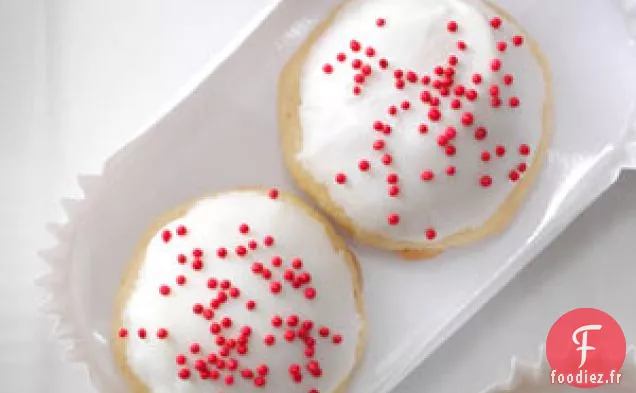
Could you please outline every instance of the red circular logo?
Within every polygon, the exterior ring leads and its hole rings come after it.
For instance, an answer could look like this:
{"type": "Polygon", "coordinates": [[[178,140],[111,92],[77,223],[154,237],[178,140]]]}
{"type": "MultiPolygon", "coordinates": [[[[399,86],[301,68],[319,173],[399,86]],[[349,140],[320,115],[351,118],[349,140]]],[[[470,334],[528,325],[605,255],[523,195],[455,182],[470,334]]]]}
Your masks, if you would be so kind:
{"type": "Polygon", "coordinates": [[[559,318],[552,327],[547,337],[546,350],[547,358],[552,370],[552,383],[566,384],[580,388],[593,388],[606,384],[617,383],[616,376],[620,371],[626,358],[626,340],[620,325],[608,314],[600,310],[589,308],[584,308],[571,311],[559,318]]]}

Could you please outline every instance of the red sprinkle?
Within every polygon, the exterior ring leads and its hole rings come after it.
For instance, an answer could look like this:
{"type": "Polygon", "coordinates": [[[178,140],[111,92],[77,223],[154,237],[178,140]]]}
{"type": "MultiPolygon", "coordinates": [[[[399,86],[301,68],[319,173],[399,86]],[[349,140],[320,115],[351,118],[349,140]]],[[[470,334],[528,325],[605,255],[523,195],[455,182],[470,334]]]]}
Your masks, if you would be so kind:
{"type": "Polygon", "coordinates": [[[403,101],[401,104],[401,109],[404,110],[408,110],[410,107],[410,102],[408,101],[403,101]]]}
{"type": "Polygon", "coordinates": [[[350,47],[352,51],[356,52],[360,51],[361,47],[361,45],[358,41],[354,40],[353,39],[350,43],[350,47]]]}
{"type": "Polygon", "coordinates": [[[274,243],[274,239],[272,236],[268,235],[266,236],[265,236],[263,240],[263,244],[267,247],[271,247],[274,243]]]}
{"type": "Polygon", "coordinates": [[[490,23],[491,25],[494,29],[498,29],[501,27],[502,21],[499,17],[494,17],[491,21],[490,23]]]}
{"type": "Polygon", "coordinates": [[[426,134],[428,131],[428,126],[425,124],[420,124],[419,128],[419,132],[422,134],[426,134]]]}
{"type": "Polygon", "coordinates": [[[168,337],[168,332],[165,328],[162,328],[158,329],[156,334],[159,339],[164,339],[168,337]]]}
{"type": "Polygon", "coordinates": [[[177,355],[175,360],[177,365],[182,365],[186,364],[187,359],[185,355],[181,354],[179,355],[177,355]]]}
{"type": "Polygon", "coordinates": [[[371,66],[367,65],[364,65],[361,70],[362,74],[366,76],[367,76],[371,75],[372,71],[371,66]]]}
{"type": "Polygon", "coordinates": [[[453,99],[451,102],[451,108],[457,110],[461,108],[461,101],[458,99],[453,99]]]}
{"type": "Polygon", "coordinates": [[[346,61],[346,57],[347,58],[345,53],[339,53],[336,58],[339,62],[343,62],[346,61]]]}
{"type": "Polygon", "coordinates": [[[342,173],[340,173],[336,175],[335,179],[336,183],[341,184],[341,185],[346,183],[347,179],[346,175],[342,173]]]}
{"type": "Polygon", "coordinates": [[[193,256],[196,258],[201,258],[203,255],[203,251],[201,249],[197,248],[196,247],[193,251],[193,256]]]}
{"type": "Polygon", "coordinates": [[[504,76],[503,80],[505,85],[512,85],[513,81],[514,83],[514,77],[510,74],[508,74],[504,76]]]}
{"type": "Polygon", "coordinates": [[[200,260],[195,260],[194,262],[193,260],[192,266],[193,270],[198,271],[202,270],[203,266],[203,262],[200,260]]]}
{"type": "Polygon", "coordinates": [[[171,232],[168,230],[164,230],[162,233],[162,238],[165,243],[169,242],[171,240],[172,236],[171,232]]]}
{"type": "Polygon", "coordinates": [[[248,310],[252,310],[255,309],[256,305],[256,302],[253,300],[248,300],[246,303],[246,307],[248,310]]]}
{"type": "Polygon", "coordinates": [[[489,90],[491,96],[498,96],[500,92],[499,87],[496,85],[492,85],[489,90]]]}
{"type": "Polygon", "coordinates": [[[361,160],[358,165],[360,171],[365,172],[369,170],[370,168],[370,164],[368,160],[361,160]]]}
{"type": "Polygon", "coordinates": [[[362,61],[359,59],[354,59],[352,62],[352,67],[357,70],[358,68],[359,70],[362,66],[362,61]]]}
{"type": "Polygon", "coordinates": [[[375,49],[373,47],[370,47],[366,48],[365,54],[369,57],[374,57],[376,53],[375,49]]]}
{"type": "Polygon", "coordinates": [[[327,74],[331,74],[333,71],[333,66],[330,64],[327,64],[323,65],[323,72],[327,74]]]}
{"type": "Polygon", "coordinates": [[[491,186],[493,181],[491,177],[487,175],[483,176],[482,176],[480,180],[480,183],[482,187],[487,188],[491,186]]]}
{"type": "Polygon", "coordinates": [[[421,180],[424,181],[428,182],[433,180],[434,178],[434,173],[430,170],[426,170],[421,173],[421,180]]]}
{"type": "Polygon", "coordinates": [[[449,145],[445,147],[445,152],[447,156],[454,156],[456,153],[456,147],[452,145],[449,145]]]}
{"type": "Polygon", "coordinates": [[[178,263],[181,264],[185,264],[187,261],[187,257],[183,254],[179,254],[177,258],[178,263]]]}
{"type": "Polygon", "coordinates": [[[515,46],[520,46],[524,43],[524,39],[522,36],[518,35],[514,37],[513,37],[512,41],[515,46]]]}
{"type": "Polygon", "coordinates": [[[275,294],[277,294],[281,292],[282,288],[282,286],[280,282],[275,281],[270,284],[270,291],[275,294]]]}
{"type": "Polygon", "coordinates": [[[186,368],[183,368],[179,370],[178,375],[180,379],[185,380],[189,379],[191,375],[191,374],[190,370],[186,368]]]}
{"type": "Polygon", "coordinates": [[[383,58],[379,60],[379,64],[380,68],[385,69],[387,69],[389,64],[387,59],[385,59],[383,58]]]}
{"type": "Polygon", "coordinates": [[[187,228],[185,226],[181,225],[177,227],[176,231],[177,235],[181,236],[185,236],[187,233],[187,228]]]}
{"type": "Polygon", "coordinates": [[[416,73],[413,71],[408,71],[407,74],[407,80],[411,83],[415,83],[418,81],[418,77],[416,73]]]}
{"type": "Polygon", "coordinates": [[[226,257],[228,253],[226,248],[222,247],[221,247],[217,249],[217,256],[220,258],[224,258],[226,257]]]}
{"type": "Polygon", "coordinates": [[[504,146],[500,145],[499,145],[497,146],[496,147],[495,152],[498,157],[502,157],[505,156],[506,150],[504,146]]]}
{"type": "Polygon", "coordinates": [[[472,125],[474,121],[474,115],[470,112],[465,112],[462,116],[461,120],[463,125],[468,126],[472,125]]]}
{"type": "Polygon", "coordinates": [[[382,27],[385,26],[386,22],[387,21],[383,18],[379,18],[376,20],[376,24],[378,27],[382,27]]]}
{"type": "Polygon", "coordinates": [[[128,332],[127,329],[121,327],[118,333],[118,334],[120,338],[126,338],[128,336],[128,332]]]}
{"type": "Polygon", "coordinates": [[[268,195],[271,199],[277,199],[279,195],[279,191],[275,188],[273,188],[269,190],[268,195]]]}
{"type": "Polygon", "coordinates": [[[487,131],[484,127],[480,127],[475,130],[475,135],[474,135],[476,140],[484,140],[487,136],[487,131]]]}
{"type": "Polygon", "coordinates": [[[426,75],[424,75],[421,80],[421,83],[424,85],[429,85],[431,81],[431,80],[430,76],[426,75]]]}
{"type": "Polygon", "coordinates": [[[166,285],[161,285],[159,289],[160,294],[164,296],[168,296],[169,295],[171,291],[170,287],[166,285]]]}
{"type": "Polygon", "coordinates": [[[441,118],[441,112],[436,108],[431,108],[428,113],[428,116],[431,121],[436,122],[440,120],[441,118]]]}
{"type": "Polygon", "coordinates": [[[197,343],[193,343],[192,345],[191,343],[190,349],[191,353],[196,354],[199,352],[200,352],[200,345],[197,343]]]}
{"type": "Polygon", "coordinates": [[[400,217],[398,214],[394,213],[391,214],[390,213],[387,219],[388,223],[393,226],[398,225],[400,221],[400,217]]]}
{"type": "Polygon", "coordinates": [[[482,81],[483,80],[481,75],[477,73],[473,75],[472,78],[473,83],[477,85],[481,83],[482,81]]]}
{"type": "Polygon", "coordinates": [[[387,175],[387,183],[390,184],[397,184],[397,183],[399,180],[399,176],[395,173],[391,173],[387,175]]]}
{"type": "Polygon", "coordinates": [[[485,162],[489,162],[491,160],[491,156],[490,152],[486,151],[485,151],[481,153],[481,160],[485,162]]]}
{"type": "Polygon", "coordinates": [[[449,176],[454,176],[456,172],[456,167],[451,165],[446,168],[446,174],[449,176]]]}
{"type": "Polygon", "coordinates": [[[501,69],[502,63],[500,59],[493,59],[491,63],[491,70],[495,72],[499,71],[501,69]]]}
{"type": "Polygon", "coordinates": [[[457,46],[459,50],[463,51],[467,49],[467,46],[465,42],[463,41],[458,41],[457,46]]]}
{"type": "Polygon", "coordinates": [[[310,287],[311,288],[306,288],[304,293],[306,298],[310,300],[314,299],[316,296],[316,291],[315,289],[310,287]]]}
{"type": "Polygon", "coordinates": [[[478,95],[477,91],[472,89],[471,89],[466,92],[466,98],[470,101],[474,101],[477,99],[478,95]]]}
{"type": "Polygon", "coordinates": [[[515,182],[519,180],[520,178],[520,176],[518,172],[513,170],[509,174],[509,179],[513,182],[515,182]]]}
{"type": "Polygon", "coordinates": [[[202,313],[204,309],[202,304],[195,304],[193,307],[193,313],[197,314],[197,315],[202,313]]]}
{"type": "Polygon", "coordinates": [[[524,156],[526,156],[530,154],[530,148],[527,144],[523,144],[519,146],[519,153],[524,156]]]}
{"type": "Polygon", "coordinates": [[[458,26],[457,22],[453,21],[449,21],[447,25],[447,30],[452,33],[453,33],[457,32],[458,28],[458,26]]]}
{"type": "Polygon", "coordinates": [[[291,263],[292,267],[297,270],[302,269],[303,265],[303,263],[301,259],[299,258],[294,258],[291,263]]]}
{"type": "Polygon", "coordinates": [[[509,103],[510,107],[516,108],[517,107],[520,105],[520,101],[518,97],[512,97],[509,99],[509,103]]]}
{"type": "Polygon", "coordinates": [[[394,116],[397,114],[397,107],[395,106],[390,106],[388,110],[389,115],[394,116]]]}
{"type": "Polygon", "coordinates": [[[505,52],[507,48],[507,43],[503,41],[502,41],[497,44],[497,47],[500,52],[505,52]]]}
{"type": "Polygon", "coordinates": [[[381,159],[384,165],[390,165],[392,162],[392,156],[389,154],[384,154],[381,159]]]}
{"type": "Polygon", "coordinates": [[[241,246],[237,246],[235,251],[238,256],[241,257],[245,256],[247,254],[247,250],[244,246],[240,245],[241,246]]]}
{"type": "Polygon", "coordinates": [[[176,283],[181,286],[185,285],[186,281],[187,281],[185,276],[181,275],[178,275],[176,279],[176,283]]]}
{"type": "Polygon", "coordinates": [[[385,142],[382,140],[376,140],[373,145],[374,150],[382,150],[385,146],[385,142]]]}
{"type": "Polygon", "coordinates": [[[527,168],[527,164],[525,163],[520,163],[517,168],[519,172],[523,173],[526,172],[527,168]]]}
{"type": "Polygon", "coordinates": [[[332,340],[333,344],[338,345],[342,343],[343,339],[341,335],[334,335],[332,338],[332,340]]]}

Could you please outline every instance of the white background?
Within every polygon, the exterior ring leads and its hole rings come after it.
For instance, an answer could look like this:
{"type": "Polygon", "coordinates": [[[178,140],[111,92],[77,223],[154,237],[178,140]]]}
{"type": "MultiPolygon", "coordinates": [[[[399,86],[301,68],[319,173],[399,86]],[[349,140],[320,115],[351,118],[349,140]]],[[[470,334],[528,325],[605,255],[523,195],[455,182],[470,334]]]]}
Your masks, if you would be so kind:
{"type": "MultiPolygon", "coordinates": [[[[32,282],[45,268],[36,256],[36,250],[53,243],[43,226],[48,221],[64,219],[58,200],[63,197],[80,195],[74,179],[78,173],[96,173],[105,159],[144,129],[198,69],[216,53],[261,9],[272,0],[0,0],[0,223],[0,277],[4,278],[0,287],[0,392],[54,392],[75,393],[92,391],[82,368],[61,362],[62,351],[51,337],[51,322],[38,314],[37,307],[45,296],[34,288],[32,282]]],[[[635,342],[636,320],[632,305],[635,296],[636,174],[624,173],[619,183],[578,220],[518,278],[398,388],[398,393],[475,393],[508,375],[510,359],[514,354],[526,360],[536,360],[537,351],[552,323],[563,313],[575,307],[599,307],[610,313],[622,324],[629,342],[635,342]]]]}

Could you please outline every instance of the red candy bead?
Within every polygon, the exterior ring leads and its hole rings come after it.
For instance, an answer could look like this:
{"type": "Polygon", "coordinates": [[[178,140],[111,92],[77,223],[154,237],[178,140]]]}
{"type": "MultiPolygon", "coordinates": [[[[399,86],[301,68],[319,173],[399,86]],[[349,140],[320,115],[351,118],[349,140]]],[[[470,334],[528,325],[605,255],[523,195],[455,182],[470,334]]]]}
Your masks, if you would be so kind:
{"type": "Polygon", "coordinates": [[[159,339],[164,339],[168,337],[168,332],[165,328],[162,328],[158,329],[156,334],[159,339]]]}
{"type": "Polygon", "coordinates": [[[487,175],[483,176],[482,176],[480,180],[480,183],[482,187],[487,188],[491,186],[493,181],[491,177],[487,175]]]}
{"type": "Polygon", "coordinates": [[[427,182],[432,181],[434,178],[434,173],[430,170],[426,170],[421,173],[421,180],[427,182]]]}

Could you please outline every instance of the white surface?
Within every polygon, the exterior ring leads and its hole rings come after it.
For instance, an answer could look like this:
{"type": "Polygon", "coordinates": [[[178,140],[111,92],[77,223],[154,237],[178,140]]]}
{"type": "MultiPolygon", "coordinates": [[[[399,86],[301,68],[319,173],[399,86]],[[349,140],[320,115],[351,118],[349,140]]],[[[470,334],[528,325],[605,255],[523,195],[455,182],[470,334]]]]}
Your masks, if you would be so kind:
{"type": "MultiPolygon", "coordinates": [[[[197,47],[172,47],[173,52],[138,58],[129,52],[127,60],[146,82],[139,85],[124,84],[114,87],[105,82],[95,87],[88,78],[81,82],[80,72],[60,72],[71,57],[75,67],[98,80],[108,80],[122,71],[110,63],[83,57],[86,50],[78,41],[102,43],[112,35],[98,28],[109,23],[94,2],[76,2],[71,7],[60,1],[59,14],[47,28],[58,36],[61,47],[55,50],[53,74],[65,74],[61,84],[52,88],[61,116],[48,134],[27,120],[37,114],[32,99],[40,92],[41,86],[20,83],[32,79],[43,52],[31,53],[4,34],[0,42],[14,61],[2,63],[4,74],[16,75],[2,92],[3,110],[11,103],[0,134],[3,164],[10,186],[2,190],[2,218],[14,225],[2,229],[2,243],[11,246],[3,263],[14,278],[4,286],[1,306],[2,318],[15,318],[15,324],[20,327],[2,340],[2,365],[0,386],[9,391],[38,392],[42,391],[77,392],[89,391],[84,373],[57,361],[58,347],[45,338],[49,329],[35,314],[35,303],[39,300],[29,283],[40,267],[34,256],[34,249],[50,243],[41,226],[44,221],[59,218],[61,213],[55,204],[57,199],[74,191],[73,183],[76,173],[96,170],[104,159],[138,130],[202,62],[210,48],[210,41],[200,41],[197,47]],[[79,6],[92,23],[72,19],[79,6]],[[93,120],[104,127],[90,128],[80,118],[93,120]],[[37,182],[29,182],[35,174],[39,174],[37,182]],[[24,303],[17,302],[17,292],[24,303]],[[111,128],[122,131],[112,134],[111,128]],[[60,153],[67,153],[63,162],[60,153]]],[[[560,314],[575,306],[598,306],[613,314],[623,325],[629,341],[636,327],[636,321],[627,308],[636,290],[629,287],[635,268],[629,259],[633,253],[629,238],[615,235],[636,232],[634,198],[636,194],[636,176],[630,175],[580,220],[532,267],[400,387],[397,391],[472,392],[507,374],[510,356],[516,353],[534,358],[537,343],[543,341],[550,325],[560,314]]],[[[154,15],[148,16],[142,7],[133,11],[123,2],[111,2],[111,9],[131,13],[149,20],[118,27],[124,31],[128,41],[142,43],[162,31],[183,32],[182,23],[159,23],[154,15]],[[137,36],[140,26],[154,26],[155,30],[137,36]]],[[[31,10],[26,2],[13,1],[21,6],[1,15],[15,24],[2,23],[2,27],[13,26],[41,48],[42,41],[38,40],[38,13],[31,10]]],[[[200,22],[191,26],[200,33],[219,20],[193,6],[179,9],[200,22]],[[203,21],[196,17],[204,14],[211,18],[203,21]]],[[[122,59],[121,47],[109,47],[102,58],[122,59]]],[[[201,36],[194,33],[183,40],[195,40],[201,36]]]]}

